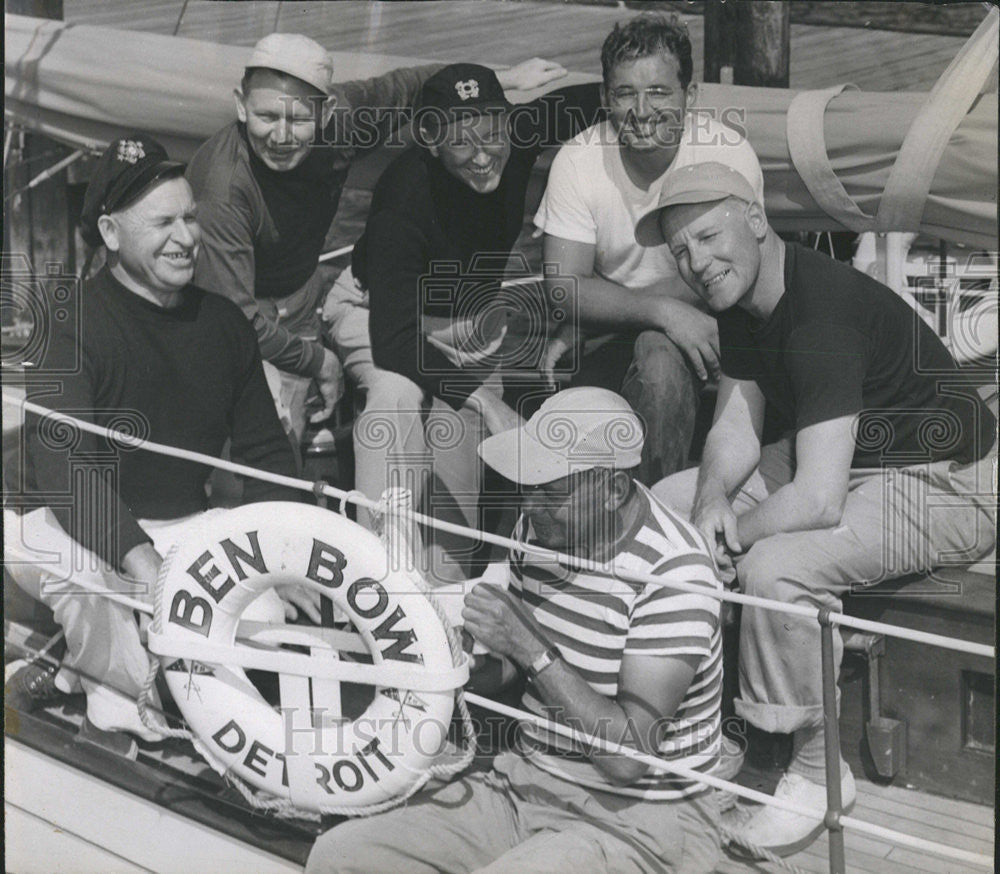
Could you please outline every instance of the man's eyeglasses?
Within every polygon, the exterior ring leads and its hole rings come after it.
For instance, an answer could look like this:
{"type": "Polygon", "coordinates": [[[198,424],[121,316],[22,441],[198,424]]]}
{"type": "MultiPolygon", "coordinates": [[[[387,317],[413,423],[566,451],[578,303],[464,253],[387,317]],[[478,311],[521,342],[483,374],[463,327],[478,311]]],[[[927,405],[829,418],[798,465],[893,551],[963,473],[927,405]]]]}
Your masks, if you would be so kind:
{"type": "Polygon", "coordinates": [[[670,107],[676,104],[675,93],[672,89],[652,87],[639,91],[630,87],[625,86],[608,91],[611,102],[618,108],[635,108],[638,104],[638,99],[640,94],[644,95],[649,106],[654,109],[662,109],[670,107]]]}

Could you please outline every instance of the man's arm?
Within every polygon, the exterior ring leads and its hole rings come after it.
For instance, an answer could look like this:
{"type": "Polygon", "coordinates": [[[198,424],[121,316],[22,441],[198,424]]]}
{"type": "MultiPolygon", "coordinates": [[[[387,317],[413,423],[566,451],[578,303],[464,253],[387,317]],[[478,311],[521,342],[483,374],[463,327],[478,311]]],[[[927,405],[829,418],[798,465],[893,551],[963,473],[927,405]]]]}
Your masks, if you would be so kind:
{"type": "MultiPolygon", "coordinates": [[[[664,721],[673,715],[683,698],[702,659],[703,655],[643,656],[626,654],[622,659],[617,696],[613,699],[597,693],[580,674],[561,659],[543,670],[535,680],[536,687],[546,705],[560,709],[561,722],[581,731],[634,747],[642,752],[656,753],[664,721]]],[[[551,645],[544,633],[514,596],[496,586],[484,584],[474,588],[466,598],[465,628],[494,654],[505,656],[522,668],[527,668],[551,645]]],[[[611,782],[624,785],[635,781],[647,771],[647,766],[624,756],[596,754],[591,761],[611,782]]]]}
{"type": "Polygon", "coordinates": [[[743,550],[738,536],[737,519],[731,505],[731,496],[754,470],[759,462],[765,405],[765,399],[756,382],[749,380],[739,380],[723,375],[720,381],[713,424],[706,439],[701,461],[692,511],[692,522],[704,533],[710,544],[716,548],[716,557],[722,567],[731,565],[725,548],[737,553],[743,550]]]}
{"type": "MultiPolygon", "coordinates": [[[[297,475],[295,459],[290,442],[281,425],[264,375],[259,351],[255,346],[250,332],[246,330],[246,336],[241,338],[242,363],[240,382],[231,413],[231,454],[234,460],[267,472],[293,477],[297,475]]],[[[265,501],[304,501],[303,493],[291,488],[248,477],[244,479],[243,503],[265,501]]]]}
{"type": "MultiPolygon", "coordinates": [[[[619,676],[619,692],[614,700],[596,692],[573,668],[560,659],[537,677],[536,686],[547,706],[557,706],[563,714],[562,721],[583,732],[605,738],[648,754],[656,754],[666,721],[675,713],[692,681],[702,659],[699,655],[660,657],[625,655],[622,660],[619,676]]],[[[590,759],[611,783],[628,786],[649,771],[647,765],[625,756],[597,753],[590,759]]]]}
{"type": "Polygon", "coordinates": [[[807,321],[793,329],[786,342],[785,360],[795,406],[796,428],[794,478],[739,519],[739,541],[744,550],[761,539],[783,531],[800,531],[837,526],[842,518],[855,446],[854,429],[858,414],[864,407],[863,385],[869,358],[869,338],[852,324],[827,318],[807,321]]]}
{"type": "Polygon", "coordinates": [[[325,358],[332,355],[319,342],[304,340],[262,315],[255,295],[255,265],[254,242],[256,228],[249,206],[206,199],[198,203],[198,220],[202,230],[202,239],[195,271],[195,284],[207,291],[225,296],[239,306],[255,331],[262,357],[279,369],[309,377],[321,377],[324,367],[330,368],[334,365],[325,358]]]}
{"type": "Polygon", "coordinates": [[[148,593],[152,595],[154,586],[158,578],[163,559],[154,547],[151,542],[139,544],[132,548],[122,557],[121,568],[124,577],[131,581],[146,584],[148,593]]]}
{"type": "Polygon", "coordinates": [[[564,77],[568,71],[557,62],[535,57],[524,61],[504,70],[496,71],[497,80],[504,90],[517,90],[528,91],[541,87],[551,81],[564,77]]]}
{"type": "MultiPolygon", "coordinates": [[[[421,324],[423,306],[421,278],[426,277],[428,269],[427,245],[423,231],[414,221],[393,211],[386,210],[370,218],[365,230],[368,256],[369,321],[373,360],[376,366],[403,375],[421,387],[427,395],[440,397],[455,409],[464,406],[492,372],[486,366],[463,370],[424,337],[421,324]]],[[[495,401],[484,388],[472,403],[488,404],[491,412],[496,411],[495,401]]]]}
{"type": "Polygon", "coordinates": [[[806,427],[797,432],[795,444],[796,468],[793,480],[737,519],[739,542],[744,550],[763,538],[785,531],[798,531],[834,527],[840,523],[848,491],[849,474],[855,447],[854,430],[856,416],[849,415],[806,427]]]}
{"type": "MultiPolygon", "coordinates": [[[[719,375],[719,357],[718,332],[715,319],[686,303],[671,296],[673,290],[689,292],[679,276],[673,276],[647,289],[630,289],[595,275],[596,244],[570,240],[546,233],[543,242],[543,262],[558,264],[558,274],[576,277],[578,312],[582,323],[606,328],[639,330],[652,329],[662,331],[680,347],[702,380],[719,375]]],[[[564,282],[557,279],[547,280],[548,292],[564,282]]]]}
{"type": "Polygon", "coordinates": [[[547,93],[529,103],[515,105],[511,113],[511,140],[514,147],[531,149],[536,155],[544,148],[558,145],[603,119],[605,115],[600,99],[600,87],[598,83],[588,83],[561,88],[547,93]]]}
{"type": "MultiPolygon", "coordinates": [[[[29,412],[24,417],[24,451],[30,458],[35,487],[40,495],[69,496],[70,506],[52,506],[53,514],[70,537],[113,567],[124,570],[123,558],[138,545],[150,545],[151,540],[107,476],[86,476],[85,487],[72,481],[71,455],[78,459],[107,457],[111,442],[87,431],[65,430],[51,421],[44,423],[38,415],[29,412]],[[95,508],[105,508],[95,518],[95,508]]],[[[117,339],[115,333],[102,331],[105,326],[99,317],[85,324],[77,321],[53,322],[53,333],[45,366],[58,374],[59,390],[55,395],[43,385],[35,392],[29,391],[27,398],[49,408],[97,425],[100,412],[95,387],[108,380],[107,371],[118,364],[110,354],[117,339]]]]}

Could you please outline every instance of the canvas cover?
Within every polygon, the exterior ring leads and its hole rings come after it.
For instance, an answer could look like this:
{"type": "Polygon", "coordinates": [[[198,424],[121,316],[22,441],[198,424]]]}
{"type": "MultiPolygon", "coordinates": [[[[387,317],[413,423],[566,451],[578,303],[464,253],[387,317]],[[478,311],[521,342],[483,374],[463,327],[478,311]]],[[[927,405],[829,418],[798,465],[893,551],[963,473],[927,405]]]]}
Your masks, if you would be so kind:
{"type": "MultiPolygon", "coordinates": [[[[970,88],[969,64],[978,65],[986,82],[996,67],[996,9],[990,13],[992,31],[972,37],[979,48],[931,105],[928,94],[916,92],[868,93],[847,89],[826,96],[812,92],[702,84],[698,104],[727,124],[743,131],[756,150],[764,172],[767,212],[778,229],[918,230],[956,242],[993,249],[997,248],[997,96],[994,89],[970,88]],[[921,137],[908,142],[909,164],[920,171],[897,173],[889,189],[904,189],[876,221],[884,192],[910,127],[921,128],[921,137]],[[789,110],[797,98],[795,122],[789,127],[789,110]],[[942,106],[958,116],[950,123],[942,106]]],[[[75,147],[98,150],[123,130],[144,129],[158,137],[176,159],[187,160],[202,141],[234,117],[233,90],[241,76],[251,49],[167,36],[7,15],[5,65],[6,120],[75,147]]],[[[344,81],[377,75],[396,67],[420,64],[420,59],[332,51],[336,79],[344,81]]],[[[553,83],[554,87],[587,78],[575,76],[553,83]]]]}

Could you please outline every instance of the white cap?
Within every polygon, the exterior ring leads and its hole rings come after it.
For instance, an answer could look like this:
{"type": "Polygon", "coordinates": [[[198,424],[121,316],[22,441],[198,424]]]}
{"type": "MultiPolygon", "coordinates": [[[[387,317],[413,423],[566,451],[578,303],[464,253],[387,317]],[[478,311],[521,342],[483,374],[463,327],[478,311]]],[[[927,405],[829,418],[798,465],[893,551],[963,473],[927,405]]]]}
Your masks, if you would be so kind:
{"type": "Polygon", "coordinates": [[[316,88],[324,94],[330,94],[333,74],[333,64],[329,53],[318,43],[305,35],[290,33],[272,33],[259,41],[255,46],[246,68],[265,68],[275,70],[295,77],[316,88]]]}
{"type": "Polygon", "coordinates": [[[636,225],[635,234],[636,241],[643,247],[655,247],[665,243],[660,220],[661,213],[667,208],[674,205],[713,202],[734,196],[751,203],[758,199],[749,181],[733,167],[717,162],[705,162],[685,166],[667,173],[660,190],[656,206],[640,218],[636,225]]]}
{"type": "Polygon", "coordinates": [[[493,435],[480,444],[478,451],[483,460],[507,479],[526,485],[537,485],[553,481],[583,470],[600,467],[629,470],[639,464],[643,445],[643,429],[639,419],[624,398],[609,390],[592,387],[566,389],[550,397],[522,427],[493,435]]]}

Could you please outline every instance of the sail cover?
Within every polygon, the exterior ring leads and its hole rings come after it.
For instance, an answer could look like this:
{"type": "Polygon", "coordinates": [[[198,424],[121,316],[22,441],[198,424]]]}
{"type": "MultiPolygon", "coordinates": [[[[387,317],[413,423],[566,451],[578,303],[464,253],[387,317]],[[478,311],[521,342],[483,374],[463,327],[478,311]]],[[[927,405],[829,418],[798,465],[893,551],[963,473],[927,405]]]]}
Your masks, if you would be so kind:
{"type": "MultiPolygon", "coordinates": [[[[921,231],[947,240],[990,249],[997,248],[997,96],[994,89],[977,87],[960,97],[952,91],[873,93],[841,88],[823,92],[701,84],[697,105],[746,135],[759,156],[764,173],[767,212],[777,229],[921,231]],[[915,209],[886,209],[882,201],[888,184],[901,200],[918,198],[915,209]],[[915,175],[902,166],[889,184],[901,149],[920,170],[915,175]],[[957,116],[952,123],[940,122],[942,105],[957,116]],[[911,129],[925,139],[904,143],[911,129]]],[[[186,161],[202,141],[234,117],[233,93],[251,49],[175,37],[6,15],[5,88],[7,122],[40,133],[77,148],[99,150],[123,130],[145,129],[162,141],[172,156],[186,161]]],[[[397,67],[421,64],[420,59],[332,51],[335,73],[340,82],[377,75],[397,67]]],[[[962,53],[974,43],[979,47],[952,78],[968,84],[970,64],[977,65],[983,83],[996,73],[996,8],[962,53]]],[[[589,78],[576,75],[555,85],[589,78]]]]}

